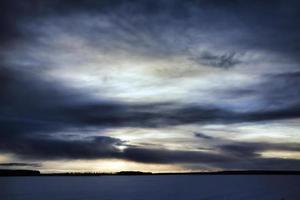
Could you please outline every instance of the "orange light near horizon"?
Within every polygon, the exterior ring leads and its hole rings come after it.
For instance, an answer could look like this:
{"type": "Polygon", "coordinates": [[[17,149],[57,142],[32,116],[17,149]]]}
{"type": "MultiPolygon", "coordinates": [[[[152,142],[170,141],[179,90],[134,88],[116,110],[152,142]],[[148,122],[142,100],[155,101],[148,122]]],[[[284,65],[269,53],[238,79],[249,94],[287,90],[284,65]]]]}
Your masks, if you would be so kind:
{"type": "Polygon", "coordinates": [[[52,172],[103,172],[107,173],[123,171],[132,171],[155,172],[174,172],[187,171],[179,166],[170,165],[166,164],[160,164],[140,163],[129,161],[117,159],[103,159],[101,160],[81,160],[59,161],[48,161],[43,163],[43,167],[39,170],[45,173],[52,172]]]}
{"type": "Polygon", "coordinates": [[[261,152],[260,155],[264,158],[273,158],[290,159],[299,159],[300,161],[300,152],[294,151],[263,151],[265,152],[261,152]]]}

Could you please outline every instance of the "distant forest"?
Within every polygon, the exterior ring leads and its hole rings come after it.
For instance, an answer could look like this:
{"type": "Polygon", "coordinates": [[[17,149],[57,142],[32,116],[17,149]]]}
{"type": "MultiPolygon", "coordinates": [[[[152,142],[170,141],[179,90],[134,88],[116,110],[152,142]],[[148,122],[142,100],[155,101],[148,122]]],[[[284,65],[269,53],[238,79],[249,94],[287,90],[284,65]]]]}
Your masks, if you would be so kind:
{"type": "Polygon", "coordinates": [[[4,169],[0,169],[0,176],[121,176],[126,175],[124,176],[135,175],[300,175],[300,171],[279,171],[273,170],[269,171],[263,170],[259,170],[237,171],[227,171],[205,172],[195,172],[165,173],[153,173],[149,172],[133,171],[122,171],[114,173],[109,173],[87,172],[79,172],[57,173],[41,173],[40,171],[34,170],[20,170],[4,169]]]}

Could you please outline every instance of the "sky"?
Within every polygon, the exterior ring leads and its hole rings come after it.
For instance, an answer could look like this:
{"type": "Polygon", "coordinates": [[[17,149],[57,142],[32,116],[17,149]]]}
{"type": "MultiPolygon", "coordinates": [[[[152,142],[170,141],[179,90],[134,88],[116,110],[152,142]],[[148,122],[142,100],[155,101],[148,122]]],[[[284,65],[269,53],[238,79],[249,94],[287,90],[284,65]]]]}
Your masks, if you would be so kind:
{"type": "Polygon", "coordinates": [[[163,0],[159,1],[147,0],[126,1],[108,0],[59,0],[1,0],[0,5],[0,168],[36,169],[45,172],[63,172],[74,171],[111,172],[132,170],[161,172],[235,170],[295,170],[300,168],[300,5],[298,0],[249,1],[241,0],[163,0]]]}

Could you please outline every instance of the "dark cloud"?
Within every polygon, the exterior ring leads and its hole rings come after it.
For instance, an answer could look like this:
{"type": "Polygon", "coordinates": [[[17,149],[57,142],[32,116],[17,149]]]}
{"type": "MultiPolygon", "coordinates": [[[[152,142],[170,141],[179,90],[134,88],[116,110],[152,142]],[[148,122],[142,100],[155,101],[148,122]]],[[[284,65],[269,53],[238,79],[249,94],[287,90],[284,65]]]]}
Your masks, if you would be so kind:
{"type": "Polygon", "coordinates": [[[233,67],[241,62],[236,57],[235,59],[236,55],[235,53],[228,53],[221,55],[215,55],[209,52],[204,52],[195,60],[198,62],[205,65],[210,66],[227,69],[233,67]]]}
{"type": "Polygon", "coordinates": [[[265,151],[294,151],[299,152],[300,148],[298,143],[276,143],[256,142],[233,142],[229,144],[220,145],[219,148],[220,148],[222,152],[227,152],[232,154],[233,155],[241,156],[246,157],[259,157],[259,153],[265,151]]]}
{"type": "Polygon", "coordinates": [[[229,155],[224,155],[220,154],[203,152],[199,151],[182,151],[178,150],[156,149],[148,149],[135,147],[131,147],[124,150],[124,158],[133,161],[147,163],[210,163],[225,162],[235,159],[229,155]]]}
{"type": "Polygon", "coordinates": [[[77,140],[48,138],[25,138],[13,141],[15,143],[2,143],[0,147],[2,150],[6,149],[8,153],[13,153],[20,158],[25,159],[51,160],[79,159],[90,159],[113,158],[122,159],[136,162],[145,163],[170,164],[197,164],[213,167],[235,169],[295,169],[300,165],[300,161],[295,159],[267,158],[261,157],[259,153],[266,151],[291,151],[300,152],[299,143],[288,143],[244,142],[224,141],[226,143],[217,145],[208,151],[171,150],[162,148],[148,148],[137,146],[127,145],[126,142],[115,138],[100,136],[77,140]],[[121,146],[126,147],[123,150],[119,148],[121,146]]]}
{"type": "Polygon", "coordinates": [[[42,165],[38,163],[0,163],[0,167],[41,167],[42,165]]]}
{"type": "Polygon", "coordinates": [[[7,153],[12,153],[21,158],[26,159],[51,160],[54,159],[88,159],[111,158],[116,158],[145,163],[182,163],[205,162],[212,163],[231,160],[231,156],[219,154],[196,151],[187,151],[162,149],[156,149],[127,145],[126,142],[115,138],[100,136],[77,139],[62,139],[46,136],[33,135],[31,136],[20,136],[16,138],[3,140],[0,144],[0,151],[7,153]],[[123,151],[118,147],[124,146],[126,147],[123,151]]]}
{"type": "Polygon", "coordinates": [[[216,150],[217,149],[225,155],[229,155],[237,159],[233,161],[229,161],[221,162],[213,166],[225,169],[256,169],[260,170],[262,169],[271,170],[277,169],[284,170],[282,169],[297,170],[300,166],[300,160],[291,158],[280,158],[264,157],[260,154],[266,151],[273,152],[283,151],[292,152],[300,152],[299,143],[279,143],[257,142],[240,142],[236,141],[224,140],[223,144],[215,145],[216,150]]]}
{"type": "Polygon", "coordinates": [[[293,119],[296,119],[300,117],[300,105],[296,104],[298,105],[286,106],[288,107],[272,110],[264,110],[260,112],[250,113],[245,115],[244,118],[245,121],[252,122],[264,121],[271,120],[293,119]]]}
{"type": "Polygon", "coordinates": [[[60,159],[86,159],[109,158],[114,158],[118,157],[120,150],[116,147],[121,144],[120,140],[115,138],[100,136],[90,138],[73,140],[63,139],[59,139],[43,137],[26,137],[14,138],[14,140],[8,141],[7,140],[0,143],[0,148],[2,152],[13,153],[22,158],[33,159],[45,160],[60,159]]]}
{"type": "Polygon", "coordinates": [[[250,142],[236,141],[229,138],[219,137],[214,137],[201,133],[196,133],[194,134],[195,138],[200,138],[207,139],[206,142],[209,143],[212,148],[209,149],[212,150],[214,149],[226,155],[230,155],[233,157],[238,157],[248,159],[254,159],[261,158],[261,153],[267,151],[271,151],[276,152],[280,151],[295,152],[300,152],[300,147],[299,143],[295,142],[294,143],[290,142],[289,143],[281,142],[276,143],[270,142],[250,142]]]}
{"type": "Polygon", "coordinates": [[[300,161],[299,159],[285,158],[264,158],[260,157],[250,158],[245,157],[235,162],[227,162],[217,163],[219,164],[214,166],[217,167],[227,170],[237,169],[238,170],[298,170],[300,166],[300,161]]]}
{"type": "Polygon", "coordinates": [[[197,132],[193,134],[195,135],[194,136],[201,139],[208,139],[206,140],[214,139],[214,137],[208,135],[203,133],[197,132]]]}
{"type": "MultiPolygon", "coordinates": [[[[265,76],[262,84],[256,85],[251,88],[233,91],[232,99],[241,96],[253,96],[257,98],[257,102],[261,104],[262,109],[258,111],[252,112],[248,112],[244,117],[244,121],[257,121],[272,120],[289,119],[300,118],[300,88],[296,86],[300,84],[300,79],[299,72],[293,72],[295,73],[286,72],[288,73],[270,74],[265,76]]],[[[230,95],[230,92],[227,94],[230,95]]]]}

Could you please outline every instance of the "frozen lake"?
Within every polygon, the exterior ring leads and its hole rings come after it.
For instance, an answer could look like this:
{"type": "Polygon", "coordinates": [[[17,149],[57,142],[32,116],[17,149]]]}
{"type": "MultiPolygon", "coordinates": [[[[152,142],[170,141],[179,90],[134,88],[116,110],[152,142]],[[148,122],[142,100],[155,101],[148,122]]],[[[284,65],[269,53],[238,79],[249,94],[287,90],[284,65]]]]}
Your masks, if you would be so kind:
{"type": "Polygon", "coordinates": [[[163,199],[178,200],[218,200],[223,199],[234,200],[238,199],[245,200],[300,200],[300,176],[272,175],[212,175],[173,175],[165,176],[161,176],[98,176],[82,177],[78,176],[70,177],[0,177],[0,199],[3,200],[159,200],[163,199]]]}

